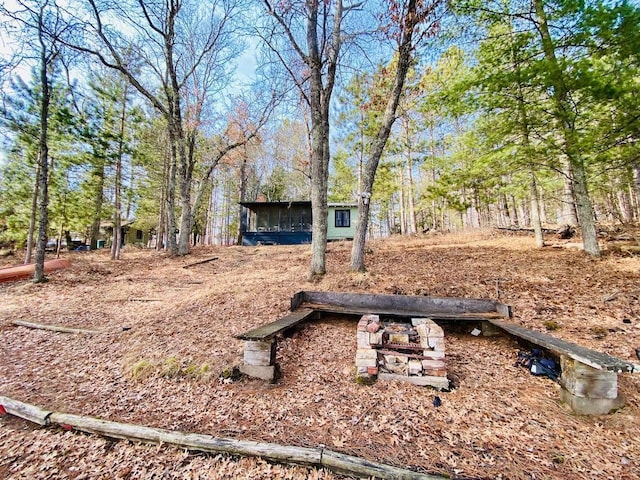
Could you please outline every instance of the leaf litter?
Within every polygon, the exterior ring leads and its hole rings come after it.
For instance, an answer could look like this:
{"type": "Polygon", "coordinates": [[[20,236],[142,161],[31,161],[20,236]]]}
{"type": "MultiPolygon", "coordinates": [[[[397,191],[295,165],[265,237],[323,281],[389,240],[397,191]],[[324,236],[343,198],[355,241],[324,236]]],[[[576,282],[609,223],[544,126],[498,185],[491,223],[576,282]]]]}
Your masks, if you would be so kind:
{"type": "MultiPolygon", "coordinates": [[[[367,273],[348,273],[350,242],[329,244],[328,273],[318,284],[307,283],[309,246],[229,247],[197,247],[188,258],[175,258],[149,251],[126,250],[121,261],[110,262],[107,252],[71,253],[72,268],[54,274],[48,284],[35,285],[25,281],[0,285],[1,394],[53,410],[154,427],[242,439],[310,447],[322,445],[336,451],[423,472],[459,478],[531,479],[640,478],[640,378],[636,375],[619,375],[619,387],[627,406],[608,416],[579,417],[558,401],[558,385],[514,365],[519,345],[508,337],[473,337],[463,328],[446,332],[447,367],[455,389],[442,393],[408,384],[380,382],[367,386],[354,382],[355,320],[328,316],[279,340],[277,356],[284,376],[274,385],[249,378],[225,382],[218,375],[242,361],[242,343],[233,335],[277,319],[288,311],[290,297],[298,290],[317,290],[495,298],[514,306],[514,322],[542,331],[555,324],[552,335],[638,363],[634,351],[640,344],[640,259],[612,254],[593,260],[577,250],[535,249],[530,238],[484,232],[469,234],[426,236],[371,241],[367,273]],[[11,326],[13,319],[101,331],[97,336],[73,335],[11,326]],[[213,256],[219,260],[185,269],[184,265],[213,256]],[[442,404],[433,407],[436,393],[442,404]]],[[[259,459],[190,453],[180,450],[34,427],[6,416],[0,418],[0,478],[341,478],[335,473],[298,466],[274,465],[259,459]]]]}

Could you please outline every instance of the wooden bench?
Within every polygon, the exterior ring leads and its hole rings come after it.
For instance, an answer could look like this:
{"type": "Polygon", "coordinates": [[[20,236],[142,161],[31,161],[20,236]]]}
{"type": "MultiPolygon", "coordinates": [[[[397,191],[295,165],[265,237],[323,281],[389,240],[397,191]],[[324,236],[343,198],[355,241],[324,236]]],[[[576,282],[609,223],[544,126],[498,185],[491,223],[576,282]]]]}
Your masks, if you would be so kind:
{"type": "Polygon", "coordinates": [[[277,345],[276,336],[294,328],[301,323],[317,315],[313,309],[307,308],[301,308],[271,323],[260,326],[236,336],[236,338],[244,340],[244,346],[243,363],[240,367],[240,371],[246,375],[270,381],[275,380],[277,375],[276,354],[276,347],[277,345]]]}
{"type": "MultiPolygon", "coordinates": [[[[623,406],[625,400],[618,392],[618,372],[640,373],[640,366],[597,351],[592,350],[570,342],[556,338],[550,335],[515,324],[495,319],[488,319],[490,324],[512,335],[544,349],[560,357],[561,374],[560,381],[561,385],[560,396],[561,400],[569,405],[575,413],[582,415],[593,415],[606,414],[623,406]]],[[[484,334],[488,332],[483,328],[484,334]]]]}
{"type": "Polygon", "coordinates": [[[273,381],[276,375],[276,336],[311,318],[318,318],[321,313],[330,313],[355,315],[374,314],[403,317],[426,317],[436,320],[479,323],[485,336],[505,332],[546,350],[559,357],[561,368],[561,399],[579,414],[605,414],[624,405],[624,400],[618,393],[618,374],[625,372],[640,373],[640,366],[551,336],[507,321],[512,317],[511,307],[494,300],[440,297],[301,291],[292,296],[290,314],[274,322],[261,326],[237,336],[244,341],[244,363],[240,370],[247,375],[273,381]]]}

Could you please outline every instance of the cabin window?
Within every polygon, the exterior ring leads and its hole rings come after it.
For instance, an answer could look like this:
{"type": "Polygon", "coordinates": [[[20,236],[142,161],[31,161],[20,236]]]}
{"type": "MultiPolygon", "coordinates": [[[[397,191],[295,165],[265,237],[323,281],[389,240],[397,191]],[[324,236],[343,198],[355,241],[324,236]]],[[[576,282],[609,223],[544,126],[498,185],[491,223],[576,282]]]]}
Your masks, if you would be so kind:
{"type": "Polygon", "coordinates": [[[143,238],[143,231],[141,230],[136,230],[136,239],[138,240],[142,240],[143,238]]]}
{"type": "Polygon", "coordinates": [[[350,210],[336,210],[335,213],[335,227],[350,227],[350,210]]]}

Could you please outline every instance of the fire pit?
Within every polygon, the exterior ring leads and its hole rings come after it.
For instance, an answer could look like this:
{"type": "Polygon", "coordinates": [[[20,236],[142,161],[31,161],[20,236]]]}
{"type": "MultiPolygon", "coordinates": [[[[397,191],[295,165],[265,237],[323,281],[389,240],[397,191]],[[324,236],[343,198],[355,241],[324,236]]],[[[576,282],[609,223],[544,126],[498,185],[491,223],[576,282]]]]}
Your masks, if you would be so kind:
{"type": "Polygon", "coordinates": [[[359,322],[357,329],[357,351],[355,359],[358,375],[361,379],[377,378],[381,380],[395,380],[404,381],[423,386],[429,386],[439,389],[449,388],[445,360],[444,333],[441,327],[429,318],[412,318],[406,321],[396,318],[382,318],[378,315],[363,315],[359,322]]]}

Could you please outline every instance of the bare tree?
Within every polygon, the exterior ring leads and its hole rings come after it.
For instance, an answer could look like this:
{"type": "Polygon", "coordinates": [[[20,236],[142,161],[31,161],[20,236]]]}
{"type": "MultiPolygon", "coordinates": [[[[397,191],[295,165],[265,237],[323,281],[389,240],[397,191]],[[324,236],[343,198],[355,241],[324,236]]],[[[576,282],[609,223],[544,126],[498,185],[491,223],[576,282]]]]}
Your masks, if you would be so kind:
{"type": "Polygon", "coordinates": [[[310,278],[326,274],[327,217],[328,213],[327,198],[330,152],[329,144],[330,124],[330,103],[335,84],[339,58],[344,41],[343,22],[345,15],[357,6],[345,6],[342,0],[325,1],[309,0],[302,2],[275,2],[263,0],[263,5],[272,22],[259,33],[267,46],[277,57],[299,90],[311,113],[310,141],[311,200],[313,221],[312,234],[312,253],[310,269],[310,278]]]}
{"type": "Polygon", "coordinates": [[[165,199],[167,216],[167,244],[171,253],[181,255],[189,253],[191,231],[193,223],[192,194],[193,176],[196,163],[196,140],[203,127],[205,115],[211,112],[213,96],[228,83],[231,61],[239,52],[239,44],[235,41],[236,17],[242,9],[241,0],[215,0],[204,5],[194,0],[168,0],[161,2],[146,0],[133,0],[116,3],[98,0],[83,0],[87,12],[69,14],[74,22],[82,25],[83,35],[67,39],[67,44],[77,50],[86,53],[106,66],[119,71],[165,120],[171,153],[168,169],[168,179],[165,199]],[[179,197],[180,221],[176,217],[176,189],[179,197]]]}
{"type": "Polygon", "coordinates": [[[390,3],[390,22],[387,27],[390,34],[397,42],[397,59],[393,84],[391,88],[377,135],[372,144],[368,158],[363,169],[362,184],[363,190],[359,195],[359,212],[351,255],[351,269],[355,271],[365,271],[365,244],[369,218],[370,202],[376,171],[394,122],[396,118],[396,112],[403,90],[406,76],[414,57],[414,51],[418,42],[429,35],[435,33],[441,1],[435,0],[431,3],[425,3],[420,0],[397,1],[393,0],[390,3]]]}

